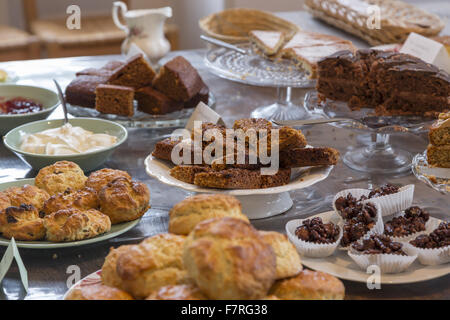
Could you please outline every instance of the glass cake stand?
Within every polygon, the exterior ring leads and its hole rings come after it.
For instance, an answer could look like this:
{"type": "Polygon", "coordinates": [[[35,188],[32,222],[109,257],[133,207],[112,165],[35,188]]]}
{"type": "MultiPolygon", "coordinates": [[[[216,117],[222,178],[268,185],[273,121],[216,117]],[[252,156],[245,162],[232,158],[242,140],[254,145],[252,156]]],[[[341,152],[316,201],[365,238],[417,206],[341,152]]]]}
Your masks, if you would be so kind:
{"type": "Polygon", "coordinates": [[[399,148],[395,148],[388,142],[392,134],[412,133],[417,134],[427,131],[435,119],[429,119],[418,116],[373,116],[373,109],[364,108],[357,111],[352,111],[345,102],[335,101],[327,99],[323,102],[319,101],[317,91],[311,91],[305,95],[305,106],[309,111],[320,115],[326,118],[348,118],[350,121],[332,123],[334,126],[361,132],[373,134],[375,138],[365,146],[348,151],[343,157],[343,162],[349,167],[355,170],[369,173],[380,174],[401,174],[410,170],[413,156],[409,151],[399,148]]]}
{"type": "MultiPolygon", "coordinates": [[[[93,108],[89,108],[73,105],[67,103],[68,112],[74,116],[81,117],[91,117],[104,119],[116,122],[126,127],[133,128],[161,128],[180,127],[185,125],[195,108],[188,108],[162,115],[151,115],[138,110],[135,105],[135,114],[131,117],[122,116],[111,114],[106,114],[99,112],[93,108]]],[[[210,108],[215,109],[216,101],[214,95],[210,92],[208,104],[210,108]]]]}
{"type": "Polygon", "coordinates": [[[257,108],[252,112],[251,117],[260,118],[264,118],[268,120],[293,120],[306,119],[310,117],[309,113],[303,106],[299,106],[292,102],[291,98],[292,88],[312,88],[315,84],[315,80],[308,79],[306,73],[298,69],[293,62],[286,60],[271,61],[252,52],[250,44],[246,44],[239,47],[245,50],[245,54],[236,51],[228,48],[216,47],[208,51],[205,57],[205,63],[213,73],[220,77],[245,84],[250,85],[277,88],[278,97],[275,103],[257,108]]]}

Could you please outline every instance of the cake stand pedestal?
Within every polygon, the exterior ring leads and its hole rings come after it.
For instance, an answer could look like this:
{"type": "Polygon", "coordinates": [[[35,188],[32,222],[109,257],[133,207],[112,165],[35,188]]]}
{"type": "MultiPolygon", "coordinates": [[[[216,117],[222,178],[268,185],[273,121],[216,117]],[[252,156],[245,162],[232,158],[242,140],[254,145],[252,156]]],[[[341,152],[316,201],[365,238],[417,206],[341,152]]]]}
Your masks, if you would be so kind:
{"type": "Polygon", "coordinates": [[[261,219],[270,217],[281,214],[289,210],[292,207],[293,203],[288,191],[276,194],[255,195],[235,196],[242,203],[242,212],[247,215],[248,219],[261,219]]]}
{"type": "Polygon", "coordinates": [[[205,57],[205,63],[211,72],[222,78],[248,85],[277,88],[277,101],[270,105],[262,106],[256,109],[251,113],[251,117],[258,118],[264,118],[268,120],[294,120],[307,119],[311,117],[308,111],[301,105],[297,105],[292,102],[292,88],[311,88],[315,86],[315,80],[311,80],[305,72],[298,69],[291,61],[285,60],[273,61],[264,58],[252,52],[251,47],[247,44],[240,47],[245,50],[245,54],[226,48],[221,47],[212,49],[208,51],[205,57]]]}

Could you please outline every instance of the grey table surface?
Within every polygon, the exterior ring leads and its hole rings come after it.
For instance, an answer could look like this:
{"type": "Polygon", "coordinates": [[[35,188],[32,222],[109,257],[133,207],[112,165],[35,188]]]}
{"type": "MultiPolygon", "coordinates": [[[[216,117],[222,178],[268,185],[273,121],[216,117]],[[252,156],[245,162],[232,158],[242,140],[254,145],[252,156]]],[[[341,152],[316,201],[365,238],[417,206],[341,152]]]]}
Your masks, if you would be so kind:
{"type": "MultiPolygon", "coordinates": [[[[173,205],[192,194],[186,191],[165,185],[146,175],[144,168],[144,159],[152,150],[156,142],[171,133],[172,129],[130,129],[128,139],[109,159],[103,166],[129,171],[134,178],[144,182],[149,186],[151,193],[151,208],[138,226],[119,237],[99,243],[80,247],[53,250],[41,250],[21,249],[20,253],[28,271],[29,285],[28,293],[21,287],[18,267],[14,263],[0,286],[0,299],[60,299],[71,283],[71,274],[67,273],[69,266],[78,266],[82,277],[100,269],[110,247],[114,247],[128,243],[136,243],[148,236],[167,231],[168,212],[173,205]]],[[[331,200],[338,191],[348,188],[369,188],[389,182],[395,184],[415,184],[415,196],[414,203],[427,209],[435,217],[448,220],[450,200],[448,195],[440,194],[419,181],[410,173],[399,177],[380,175],[371,175],[351,170],[340,161],[327,179],[309,188],[290,192],[295,205],[288,211],[281,215],[265,219],[252,221],[253,225],[259,229],[284,232],[285,223],[291,219],[307,217],[314,214],[331,210],[331,200]]],[[[276,89],[243,85],[216,77],[208,71],[203,62],[204,50],[172,52],[167,58],[176,55],[183,55],[195,66],[216,97],[217,103],[216,110],[230,126],[235,119],[249,116],[252,110],[260,106],[269,104],[276,100],[276,89]]],[[[74,76],[75,71],[88,67],[97,67],[117,56],[97,56],[95,57],[83,57],[9,62],[0,64],[0,68],[13,70],[20,76],[18,84],[33,84],[53,89],[52,79],[56,78],[64,88],[74,76]]],[[[450,274],[438,279],[411,284],[399,285],[382,285],[381,290],[369,290],[365,284],[345,280],[347,299],[450,299],[450,274]]],[[[333,146],[343,154],[347,151],[365,144],[371,139],[370,135],[333,127],[329,125],[318,125],[303,129],[310,144],[317,146],[333,146]]],[[[1,144],[0,149],[0,183],[26,177],[33,177],[37,174],[1,144]]],[[[424,135],[398,134],[391,138],[392,146],[404,148],[414,154],[421,152],[426,148],[428,138],[424,135]]],[[[341,33],[313,19],[303,12],[280,13],[280,15],[301,25],[308,29],[331,33],[341,33]]],[[[293,94],[293,101],[301,105],[307,89],[294,89],[293,94]]],[[[52,118],[61,117],[61,110],[56,110],[52,118]]],[[[367,44],[355,41],[358,46],[363,47],[367,44]]],[[[4,253],[5,248],[0,248],[0,256],[4,253]]]]}

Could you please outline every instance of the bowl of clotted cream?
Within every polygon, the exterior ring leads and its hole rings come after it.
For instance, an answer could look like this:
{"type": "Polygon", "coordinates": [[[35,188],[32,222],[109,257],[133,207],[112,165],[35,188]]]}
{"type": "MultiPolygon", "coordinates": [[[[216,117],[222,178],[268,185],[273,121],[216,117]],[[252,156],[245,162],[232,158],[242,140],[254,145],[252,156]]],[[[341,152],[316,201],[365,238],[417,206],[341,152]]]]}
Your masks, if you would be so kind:
{"type": "Polygon", "coordinates": [[[33,169],[37,170],[61,160],[68,160],[76,163],[85,171],[90,171],[97,168],[106,161],[109,156],[127,139],[128,134],[126,129],[121,125],[111,121],[93,118],[75,118],[69,120],[68,124],[64,124],[64,120],[45,120],[28,123],[18,127],[10,131],[3,137],[5,146],[12,151],[25,162],[30,165],[33,169]]]}

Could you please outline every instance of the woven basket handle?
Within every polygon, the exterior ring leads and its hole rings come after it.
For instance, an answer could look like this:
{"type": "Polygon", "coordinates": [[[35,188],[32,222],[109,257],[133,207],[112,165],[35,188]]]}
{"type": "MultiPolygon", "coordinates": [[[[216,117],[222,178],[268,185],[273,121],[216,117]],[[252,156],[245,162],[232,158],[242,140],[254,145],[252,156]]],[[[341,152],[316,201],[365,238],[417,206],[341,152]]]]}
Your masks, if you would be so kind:
{"type": "Polygon", "coordinates": [[[127,6],[124,2],[118,1],[117,1],[113,3],[112,14],[113,20],[115,24],[118,28],[128,32],[128,30],[127,26],[121,23],[118,15],[119,13],[119,8],[120,10],[121,8],[123,16],[128,10],[127,6]]]}

